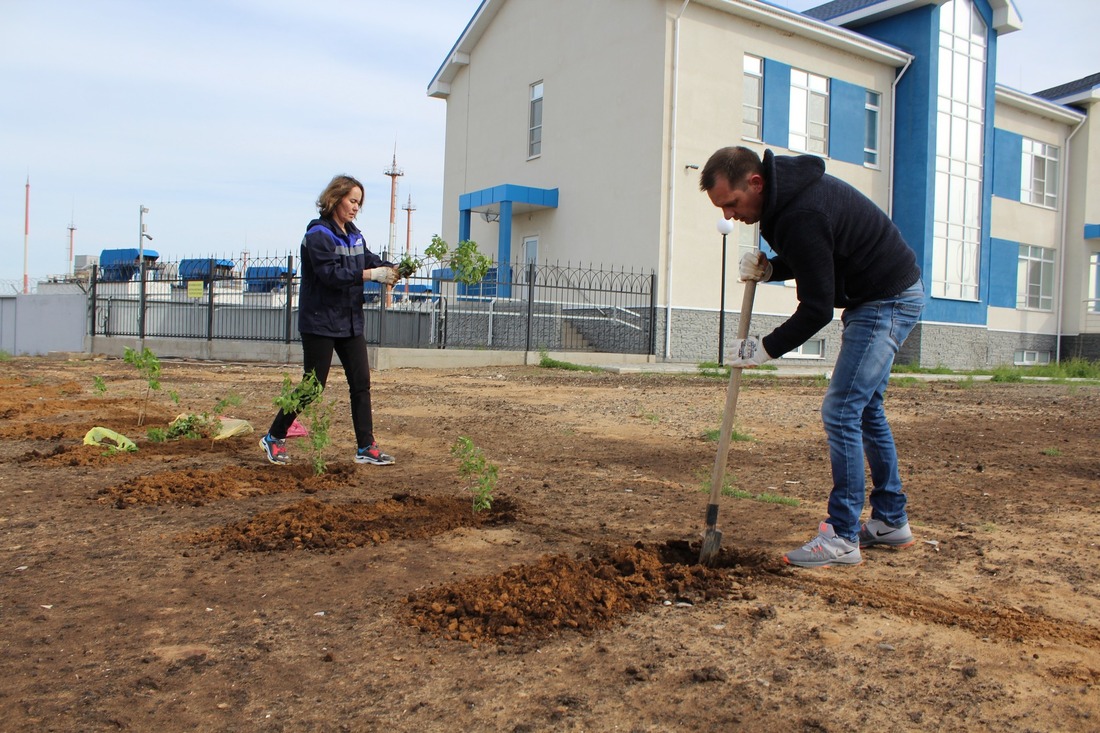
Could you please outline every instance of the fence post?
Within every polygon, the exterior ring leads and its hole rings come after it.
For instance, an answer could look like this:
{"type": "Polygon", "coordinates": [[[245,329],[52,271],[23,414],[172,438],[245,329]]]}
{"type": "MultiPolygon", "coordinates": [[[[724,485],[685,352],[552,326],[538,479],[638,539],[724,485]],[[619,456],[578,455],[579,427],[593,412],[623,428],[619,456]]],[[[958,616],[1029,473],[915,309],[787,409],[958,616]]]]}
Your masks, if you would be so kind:
{"type": "MultiPolygon", "coordinates": [[[[657,277],[655,272],[651,272],[650,280],[649,333],[649,342],[648,347],[649,351],[649,355],[656,355],[656,324],[657,302],[657,277]]],[[[665,325],[667,330],[668,324],[665,325]]]]}
{"type": "MultiPolygon", "coordinates": [[[[378,309],[379,315],[379,327],[378,344],[381,348],[385,343],[387,310],[387,302],[391,300],[391,296],[389,286],[382,284],[379,289],[378,309]]],[[[364,329],[366,320],[364,313],[364,329]]],[[[364,340],[367,336],[364,332],[364,340]]]]}
{"type": "Polygon", "coordinates": [[[92,264],[90,287],[90,298],[91,308],[89,324],[89,334],[93,339],[96,334],[96,314],[98,302],[97,297],[98,274],[99,268],[98,264],[92,264]]]}
{"type": "Polygon", "coordinates": [[[534,262],[530,262],[527,266],[528,287],[527,300],[526,334],[525,351],[530,354],[532,341],[533,312],[534,294],[534,289],[536,266],[534,262]]]}
{"type": "Polygon", "coordinates": [[[145,316],[146,318],[146,272],[144,258],[142,255],[139,265],[139,301],[138,324],[138,337],[140,341],[139,348],[143,351],[146,332],[145,316]]]}
{"type": "Polygon", "coordinates": [[[288,254],[287,258],[286,279],[286,301],[284,319],[284,335],[286,344],[290,344],[292,339],[292,289],[294,277],[293,266],[293,255],[288,254]]]}
{"type": "Polygon", "coordinates": [[[208,284],[209,289],[207,317],[207,340],[212,342],[213,334],[214,310],[214,285],[215,281],[214,272],[214,259],[210,258],[208,262],[208,275],[209,279],[208,284]]]}

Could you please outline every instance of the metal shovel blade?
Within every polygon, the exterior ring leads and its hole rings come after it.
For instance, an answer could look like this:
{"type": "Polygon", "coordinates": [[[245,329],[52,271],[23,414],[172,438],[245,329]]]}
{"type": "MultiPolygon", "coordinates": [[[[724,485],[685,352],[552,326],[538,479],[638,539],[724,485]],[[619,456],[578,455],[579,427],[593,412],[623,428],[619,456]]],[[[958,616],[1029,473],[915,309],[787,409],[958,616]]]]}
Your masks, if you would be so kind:
{"type": "Polygon", "coordinates": [[[722,537],[722,532],[715,528],[708,528],[704,536],[700,553],[700,564],[707,566],[715,566],[719,556],[722,537]]]}

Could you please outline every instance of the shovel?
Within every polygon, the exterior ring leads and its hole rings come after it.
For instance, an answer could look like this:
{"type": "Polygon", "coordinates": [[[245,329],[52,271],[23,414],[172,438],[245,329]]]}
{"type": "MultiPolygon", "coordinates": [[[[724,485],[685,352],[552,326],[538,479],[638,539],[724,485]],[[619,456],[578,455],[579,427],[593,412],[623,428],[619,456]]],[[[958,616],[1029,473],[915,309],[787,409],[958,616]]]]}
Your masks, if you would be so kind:
{"type": "MultiPolygon", "coordinates": [[[[722,532],[717,529],[718,503],[723,484],[743,369],[739,367],[731,367],[718,449],[712,473],[710,497],[706,513],[706,526],[700,554],[700,565],[712,566],[718,559],[722,536],[722,532]]],[[[753,281],[744,282],[744,292],[738,328],[738,339],[745,339],[748,335],[755,292],[757,283],[753,281]]]]}

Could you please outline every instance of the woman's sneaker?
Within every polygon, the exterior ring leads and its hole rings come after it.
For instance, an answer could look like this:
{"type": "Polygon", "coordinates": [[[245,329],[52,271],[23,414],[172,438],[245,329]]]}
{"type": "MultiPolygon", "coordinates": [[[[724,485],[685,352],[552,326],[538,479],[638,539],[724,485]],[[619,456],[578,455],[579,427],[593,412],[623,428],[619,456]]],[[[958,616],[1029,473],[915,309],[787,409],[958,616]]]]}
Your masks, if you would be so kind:
{"type": "Polygon", "coordinates": [[[260,441],[260,446],[263,450],[268,461],[273,464],[284,465],[290,462],[285,443],[285,439],[275,439],[270,434],[266,434],[260,441]]]}
{"type": "Polygon", "coordinates": [[[823,521],[819,526],[819,534],[800,548],[786,553],[783,558],[787,564],[803,567],[823,567],[836,564],[857,565],[861,563],[862,559],[858,543],[849,541],[836,535],[832,525],[823,521]]]}
{"type": "Polygon", "coordinates": [[[876,545],[882,545],[899,548],[909,547],[916,542],[912,534],[908,522],[899,527],[895,528],[880,520],[871,519],[862,525],[859,534],[859,547],[868,547],[876,545]]]}
{"type": "Polygon", "coordinates": [[[375,441],[369,447],[358,449],[355,458],[355,462],[376,465],[391,465],[395,463],[394,457],[382,452],[375,441]]]}

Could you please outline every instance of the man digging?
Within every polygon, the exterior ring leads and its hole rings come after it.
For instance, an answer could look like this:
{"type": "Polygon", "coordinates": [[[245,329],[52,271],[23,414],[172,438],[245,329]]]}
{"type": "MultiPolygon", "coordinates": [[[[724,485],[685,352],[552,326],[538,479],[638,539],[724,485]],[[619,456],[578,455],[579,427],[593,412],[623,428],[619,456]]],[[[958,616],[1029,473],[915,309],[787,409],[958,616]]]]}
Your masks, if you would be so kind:
{"type": "Polygon", "coordinates": [[[828,441],[833,484],[828,503],[828,517],[819,524],[817,537],[783,556],[788,564],[804,567],[861,564],[860,548],[875,545],[907,547],[915,542],[908,523],[894,440],[884,412],[883,400],[893,360],[923,311],[925,295],[916,256],[888,216],[854,187],[826,173],[824,160],[813,156],[776,156],[766,149],[763,159],[745,147],[727,147],[714,152],[701,172],[700,187],[727,218],[749,225],[759,223],[761,236],[777,254],[769,260],[762,252],[745,253],[738,266],[741,281],[796,281],[798,306],[789,318],[765,337],[751,336],[731,342],[730,368],[753,368],[797,348],[831,322],[834,308],[842,308],[842,343],[821,410],[828,441]],[[873,486],[869,496],[872,517],[861,526],[860,517],[866,497],[864,460],[869,464],[873,486]]]}

